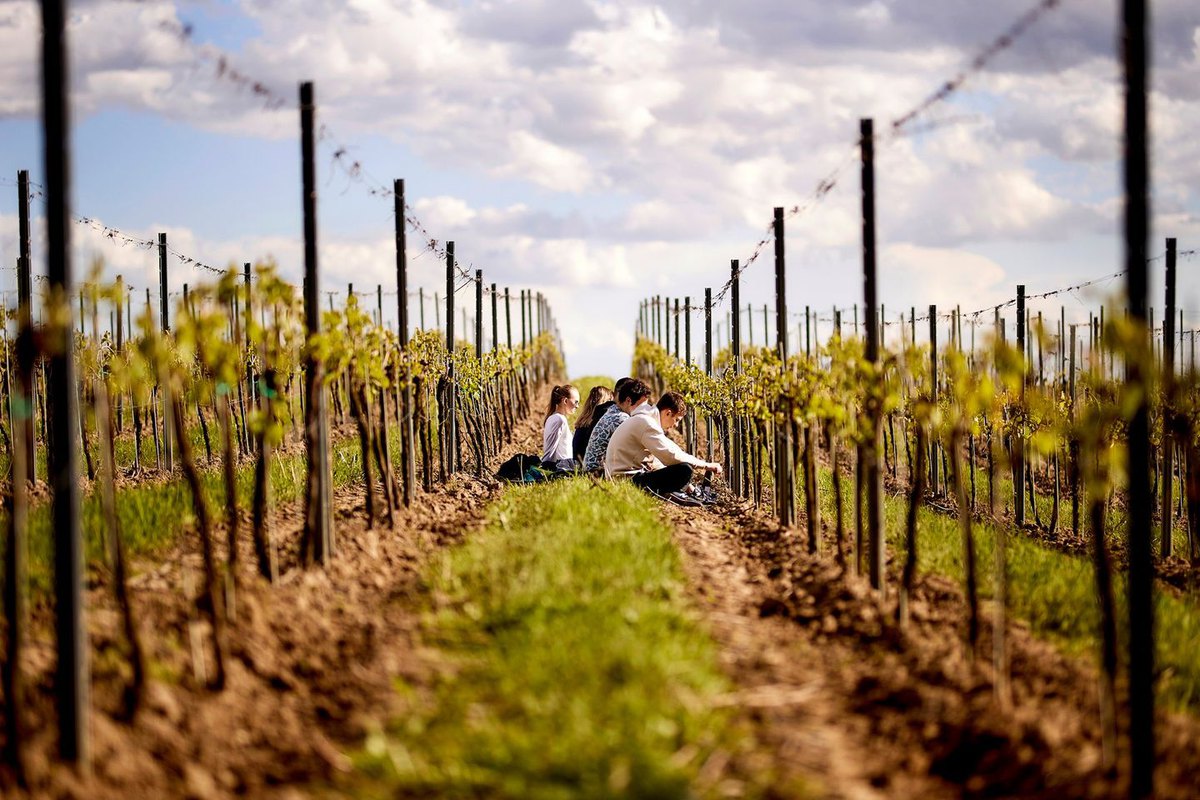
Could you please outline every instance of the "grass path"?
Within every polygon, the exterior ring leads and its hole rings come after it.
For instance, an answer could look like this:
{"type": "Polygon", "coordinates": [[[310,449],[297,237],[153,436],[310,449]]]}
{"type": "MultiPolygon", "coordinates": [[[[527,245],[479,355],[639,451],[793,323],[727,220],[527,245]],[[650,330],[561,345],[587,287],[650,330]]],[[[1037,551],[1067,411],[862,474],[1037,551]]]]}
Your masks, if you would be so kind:
{"type": "MultiPolygon", "coordinates": [[[[718,765],[749,744],[718,700],[730,688],[718,667],[716,646],[699,624],[687,598],[680,557],[655,504],[627,483],[594,487],[586,480],[574,479],[546,485],[510,488],[489,512],[486,528],[443,557],[430,578],[437,607],[428,617],[426,640],[445,659],[431,687],[401,687],[411,708],[365,747],[351,793],[357,797],[388,797],[408,791],[422,796],[542,798],[618,797],[677,798],[713,795],[734,780],[718,765]]],[[[756,794],[755,787],[740,785],[742,796],[756,794]]]]}

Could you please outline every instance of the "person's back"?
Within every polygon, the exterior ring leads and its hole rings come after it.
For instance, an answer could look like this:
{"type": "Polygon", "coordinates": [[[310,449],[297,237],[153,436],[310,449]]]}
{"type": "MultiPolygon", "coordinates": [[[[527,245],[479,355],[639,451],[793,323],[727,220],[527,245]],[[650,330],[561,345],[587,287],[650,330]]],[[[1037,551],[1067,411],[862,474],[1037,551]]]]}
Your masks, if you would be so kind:
{"type": "Polygon", "coordinates": [[[592,429],[583,460],[583,466],[586,471],[591,471],[603,468],[606,450],[612,435],[623,422],[629,419],[629,415],[614,403],[596,423],[592,429]]]}
{"type": "Polygon", "coordinates": [[[610,408],[594,426],[584,456],[584,469],[588,471],[602,470],[605,465],[605,457],[611,436],[618,427],[628,419],[630,413],[641,404],[645,404],[650,395],[650,389],[644,382],[634,379],[623,379],[618,383],[616,395],[616,405],[610,408]]]}
{"type": "Polygon", "coordinates": [[[643,463],[650,454],[644,443],[647,437],[656,431],[662,433],[657,423],[657,409],[648,403],[637,407],[615,430],[609,440],[604,461],[605,475],[609,477],[634,474],[643,470],[643,463]]]}
{"type": "MultiPolygon", "coordinates": [[[[576,419],[576,428],[572,443],[572,453],[574,458],[582,464],[585,457],[587,446],[594,426],[615,403],[614,390],[603,385],[599,385],[592,388],[585,403],[578,413],[576,419]]],[[[616,384],[618,389],[630,379],[624,378],[616,384]]]]}
{"type": "Polygon", "coordinates": [[[605,460],[605,473],[609,478],[621,476],[630,477],[636,485],[662,498],[682,490],[691,480],[694,468],[721,474],[721,465],[715,462],[707,462],[685,451],[666,435],[685,417],[687,406],[683,395],[674,391],[663,394],[655,408],[647,405],[635,409],[629,419],[619,426],[610,439],[605,460]]]}

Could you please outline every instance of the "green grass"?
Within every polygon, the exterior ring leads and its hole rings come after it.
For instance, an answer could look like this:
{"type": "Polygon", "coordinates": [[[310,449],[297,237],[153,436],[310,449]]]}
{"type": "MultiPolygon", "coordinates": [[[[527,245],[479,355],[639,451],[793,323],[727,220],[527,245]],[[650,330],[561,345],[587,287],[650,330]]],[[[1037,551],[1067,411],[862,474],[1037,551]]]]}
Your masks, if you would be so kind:
{"type": "MultiPolygon", "coordinates": [[[[128,555],[152,555],[171,543],[193,520],[191,494],[184,481],[177,476],[168,482],[152,481],[131,486],[118,491],[116,499],[118,518],[128,555]]],[[[49,591],[54,548],[51,508],[48,503],[41,503],[30,509],[28,521],[28,572],[31,589],[34,593],[49,591]]],[[[273,503],[291,502],[303,497],[307,467],[306,455],[300,453],[273,457],[269,463],[273,503]]],[[[90,493],[81,499],[80,511],[86,558],[90,562],[104,559],[104,523],[99,495],[90,493]]],[[[361,481],[361,457],[357,438],[352,437],[330,445],[330,461],[334,488],[361,481]]],[[[221,519],[226,496],[220,469],[201,469],[201,482],[214,519],[221,519]]],[[[252,498],[254,463],[246,460],[236,470],[237,499],[241,508],[249,507],[252,498]]],[[[393,426],[389,433],[392,454],[399,451],[399,429],[393,426]]],[[[203,463],[203,450],[193,454],[203,463]]],[[[0,515],[0,524],[7,524],[7,515],[0,515]]]]}
{"type": "MultiPolygon", "coordinates": [[[[1029,622],[1033,630],[1064,645],[1068,651],[1089,655],[1099,654],[1099,615],[1090,560],[1042,546],[1019,533],[1008,533],[1009,606],[1014,615],[1029,622]]],[[[1157,665],[1163,678],[1159,685],[1160,698],[1172,707],[1200,711],[1200,612],[1192,602],[1159,591],[1156,596],[1157,665]]],[[[937,573],[962,581],[964,577],[961,536],[958,519],[924,508],[918,516],[918,564],[920,573],[937,573]]],[[[997,528],[989,522],[978,522],[973,526],[978,554],[978,575],[981,597],[994,596],[994,550],[997,528]]],[[[888,544],[902,564],[907,497],[889,496],[885,499],[884,512],[888,544]]],[[[830,471],[821,469],[819,479],[823,519],[832,525],[834,496],[830,471]]],[[[1123,573],[1113,576],[1121,637],[1127,636],[1127,615],[1123,573]]],[[[853,480],[843,480],[847,529],[853,537],[853,480]]],[[[986,501],[986,491],[978,499],[986,501]]]]}
{"type": "Polygon", "coordinates": [[[714,710],[714,701],[729,688],[716,663],[716,648],[689,611],[679,556],[651,501],[627,483],[594,490],[586,480],[568,480],[540,486],[510,488],[491,510],[486,529],[443,558],[432,572],[433,591],[447,600],[429,619],[427,641],[438,646],[453,668],[427,693],[407,692],[412,708],[371,741],[357,760],[362,774],[351,791],[358,797],[414,792],[423,796],[537,798],[682,798],[710,794],[714,788],[693,785],[698,770],[715,750],[731,751],[746,745],[725,711],[714,710]]]}
{"type": "MultiPolygon", "coordinates": [[[[997,512],[1011,519],[1013,514],[1014,496],[1011,468],[998,462],[995,477],[996,506],[997,512]]],[[[1122,503],[1112,503],[1107,515],[1105,528],[1107,540],[1124,544],[1128,529],[1128,516],[1122,503]]],[[[1069,531],[1071,527],[1071,501],[1066,460],[1060,459],[1062,485],[1060,492],[1058,531],[1069,531]]],[[[981,452],[977,454],[975,475],[977,508],[988,508],[986,454],[981,452]]],[[[1052,515],[1053,501],[1052,490],[1040,484],[1035,496],[1037,517],[1043,525],[1048,525],[1052,515]]],[[[1187,557],[1189,545],[1185,521],[1175,519],[1172,529],[1172,544],[1174,555],[1187,557]]],[[[1156,558],[1160,548],[1161,522],[1156,518],[1154,522],[1152,545],[1156,558]]],[[[1080,501],[1081,505],[1081,531],[1086,532],[1086,501],[1081,487],[1080,501]]],[[[907,472],[905,455],[902,449],[898,454],[900,467],[897,474],[903,477],[907,472]]],[[[1026,522],[1033,524],[1035,517],[1034,512],[1028,503],[1028,490],[1026,490],[1026,522]]],[[[1177,478],[1174,484],[1173,502],[1177,502],[1184,487],[1177,478]]],[[[1161,494],[1161,484],[1155,495],[1154,508],[1157,513],[1161,494]]],[[[1038,458],[1037,469],[1040,476],[1043,466],[1043,459],[1038,458]]],[[[939,459],[939,481],[946,481],[941,472],[939,459]]]]}

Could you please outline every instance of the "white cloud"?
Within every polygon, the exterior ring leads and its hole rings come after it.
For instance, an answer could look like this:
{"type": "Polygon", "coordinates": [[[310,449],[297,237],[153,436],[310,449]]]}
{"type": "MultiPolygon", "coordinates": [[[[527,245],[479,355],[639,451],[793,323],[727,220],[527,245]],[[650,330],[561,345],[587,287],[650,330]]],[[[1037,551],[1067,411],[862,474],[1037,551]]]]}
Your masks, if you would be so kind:
{"type": "Polygon", "coordinates": [[[515,131],[509,135],[509,161],[493,170],[498,177],[523,179],[552,190],[567,192],[580,192],[593,187],[598,181],[585,157],[569,149],[561,147],[525,131],[515,131]]]}
{"type": "MultiPolygon", "coordinates": [[[[879,130],[931,92],[1029,5],[1008,0],[964,11],[960,0],[911,4],[858,0],[839,4],[750,0],[735,7],[706,0],[614,3],[525,0],[463,4],[432,0],[293,0],[286,15],[270,0],[244,0],[237,6],[254,32],[231,60],[290,103],[299,78],[316,80],[321,119],[349,143],[367,135],[395,140],[430,169],[450,169],[484,185],[497,178],[508,186],[500,204],[447,195],[422,199],[416,207],[434,237],[460,241],[460,251],[500,281],[539,281],[547,290],[597,293],[632,306],[642,290],[701,292],[703,283],[721,283],[730,257],[745,257],[768,223],[772,206],[804,203],[822,177],[842,163],[839,185],[819,205],[789,223],[788,255],[802,265],[806,298],[859,291],[843,264],[855,262],[860,234],[856,136],[859,116],[874,115],[879,130]]],[[[973,253],[990,244],[1039,246],[1116,233],[1121,112],[1113,10],[1086,2],[1058,8],[954,98],[913,123],[946,118],[945,126],[879,147],[877,169],[880,240],[892,268],[943,298],[987,288],[955,281],[955,265],[968,264],[986,277],[1001,267],[973,253]]],[[[161,25],[188,16],[169,0],[100,0],[78,6],[70,27],[78,113],[118,106],[145,110],[204,129],[283,139],[295,136],[295,109],[265,110],[260,99],[213,75],[212,47],[185,45],[161,25]]],[[[1200,215],[1200,162],[1199,21],[1189,0],[1163,0],[1156,8],[1156,89],[1152,101],[1158,229],[1190,236],[1200,215]]],[[[37,113],[37,6],[31,1],[0,4],[0,116],[29,118],[37,113]]],[[[391,237],[366,241],[322,232],[322,255],[330,281],[387,282],[391,237]]],[[[205,242],[171,233],[211,260],[243,260],[267,249],[289,264],[298,264],[298,243],[284,238],[205,242]]],[[[413,253],[414,269],[436,286],[438,265],[413,253]]],[[[748,272],[748,292],[765,291],[769,280],[748,272]]],[[[111,254],[132,269],[145,254],[111,254]]],[[[153,218],[136,220],[148,237],[156,230],[153,218]]],[[[1027,267],[1005,262],[1013,276],[1027,267]]]]}
{"type": "Polygon", "coordinates": [[[892,290],[890,296],[902,306],[915,304],[920,309],[934,303],[944,310],[964,304],[971,310],[1007,300],[1013,290],[1006,282],[1007,272],[998,264],[989,258],[963,250],[921,247],[910,244],[896,244],[885,247],[880,255],[879,266],[887,275],[885,288],[892,290]]]}

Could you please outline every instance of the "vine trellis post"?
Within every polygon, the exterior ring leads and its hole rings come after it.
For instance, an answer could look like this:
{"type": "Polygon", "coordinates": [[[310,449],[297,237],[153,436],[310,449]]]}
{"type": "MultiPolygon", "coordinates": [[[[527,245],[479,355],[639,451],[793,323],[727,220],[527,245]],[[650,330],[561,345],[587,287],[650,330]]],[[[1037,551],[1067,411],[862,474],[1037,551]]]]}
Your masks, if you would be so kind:
{"type": "Polygon", "coordinates": [[[320,333],[319,274],[317,239],[317,202],[315,155],[315,101],[312,81],[300,84],[301,143],[302,147],[302,200],[304,224],[304,258],[305,270],[304,293],[306,346],[305,351],[305,435],[308,465],[304,556],[307,561],[325,565],[335,553],[330,517],[331,499],[328,442],[328,425],[326,391],[323,386],[323,367],[312,346],[314,338],[320,333]]]}
{"type": "Polygon", "coordinates": [[[878,371],[880,342],[876,272],[875,192],[873,119],[860,120],[860,134],[862,165],[862,233],[866,338],[866,360],[873,369],[872,377],[873,385],[867,388],[867,402],[866,415],[868,424],[864,479],[867,491],[867,522],[870,585],[877,590],[884,589],[885,567],[882,503],[882,474],[880,465],[881,441],[880,409],[882,378],[878,371]]]}
{"type": "MultiPolygon", "coordinates": [[[[795,522],[795,500],[793,484],[792,433],[789,418],[781,422],[777,419],[775,433],[775,492],[776,508],[780,524],[785,527],[791,527],[795,522]]],[[[787,342],[786,277],[784,207],[775,207],[773,223],[776,291],[776,350],[782,368],[786,368],[788,352],[787,342]]]]}
{"type": "MultiPolygon", "coordinates": [[[[1136,798],[1153,796],[1155,752],[1154,723],[1154,603],[1151,506],[1149,478],[1149,377],[1139,352],[1130,365],[1126,388],[1138,402],[1128,426],[1129,498],[1128,570],[1130,750],[1130,794],[1136,798]]],[[[1125,79],[1124,127],[1125,242],[1127,299],[1131,321],[1137,332],[1137,346],[1147,345],[1146,318],[1148,272],[1146,255],[1150,213],[1147,123],[1148,45],[1147,0],[1122,0],[1122,37],[1125,79]]]]}
{"type": "MultiPolygon", "coordinates": [[[[76,446],[79,433],[72,326],[68,309],[63,320],[50,313],[45,331],[47,358],[47,391],[55,401],[49,404],[48,476],[53,495],[51,511],[55,541],[54,554],[55,618],[57,657],[55,684],[58,718],[60,755],[65,761],[79,764],[85,772],[89,769],[90,751],[88,731],[89,689],[88,651],[83,603],[83,544],[81,535],[76,446]]],[[[43,126],[45,148],[47,269],[50,303],[63,304],[69,295],[72,281],[71,237],[69,77],[65,3],[61,0],[45,0],[41,3],[43,30],[42,52],[43,126]]]]}

